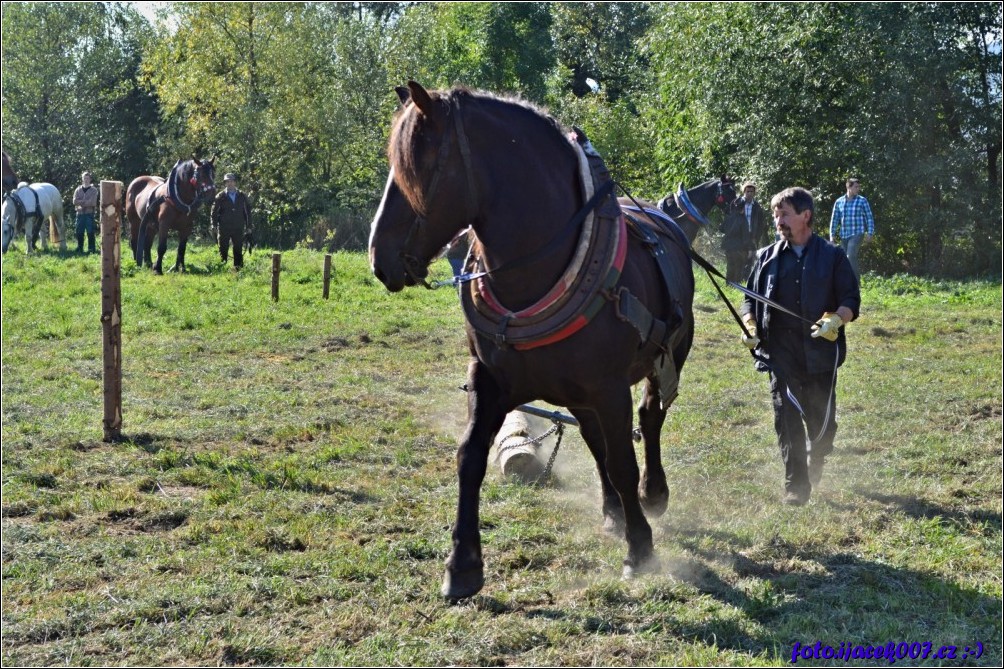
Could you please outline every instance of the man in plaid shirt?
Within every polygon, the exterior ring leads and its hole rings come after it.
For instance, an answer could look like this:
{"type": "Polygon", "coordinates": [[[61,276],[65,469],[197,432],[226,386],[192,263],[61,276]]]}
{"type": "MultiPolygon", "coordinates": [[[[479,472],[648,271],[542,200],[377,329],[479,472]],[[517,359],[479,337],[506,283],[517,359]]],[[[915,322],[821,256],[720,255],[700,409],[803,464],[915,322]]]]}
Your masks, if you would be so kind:
{"type": "Polygon", "coordinates": [[[846,195],[837,199],[834,205],[831,219],[829,235],[831,241],[836,242],[838,238],[847,255],[855,274],[860,276],[857,257],[860,246],[863,241],[871,241],[874,234],[874,218],[869,203],[863,196],[859,195],[860,187],[859,179],[849,178],[846,182],[846,195]]]}

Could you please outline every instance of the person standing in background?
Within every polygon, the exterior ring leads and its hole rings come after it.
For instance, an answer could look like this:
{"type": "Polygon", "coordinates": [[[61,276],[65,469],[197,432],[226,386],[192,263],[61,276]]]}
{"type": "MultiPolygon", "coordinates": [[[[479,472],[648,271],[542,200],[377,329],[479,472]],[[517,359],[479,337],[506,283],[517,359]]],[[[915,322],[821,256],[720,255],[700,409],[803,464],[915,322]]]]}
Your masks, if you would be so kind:
{"type": "Polygon", "coordinates": [[[874,217],[869,203],[865,197],[860,195],[860,181],[856,178],[849,178],[846,182],[846,194],[836,200],[831,217],[829,236],[831,242],[837,243],[837,239],[844,249],[856,275],[860,278],[858,255],[862,243],[873,239],[875,228],[874,217]]]}
{"type": "Polygon", "coordinates": [[[240,270],[243,265],[243,256],[242,249],[245,227],[251,230],[251,217],[250,206],[246,195],[238,190],[236,184],[237,178],[234,173],[228,173],[224,175],[225,189],[216,196],[211,213],[211,225],[217,235],[221,260],[225,264],[228,259],[229,248],[232,242],[234,254],[234,268],[240,270]]]}
{"type": "Polygon", "coordinates": [[[92,182],[93,178],[89,171],[84,171],[81,176],[82,184],[75,189],[73,197],[73,203],[76,213],[76,234],[78,245],[76,252],[83,253],[84,234],[87,233],[88,243],[88,253],[96,253],[95,230],[95,215],[98,206],[99,192],[92,182]]]}

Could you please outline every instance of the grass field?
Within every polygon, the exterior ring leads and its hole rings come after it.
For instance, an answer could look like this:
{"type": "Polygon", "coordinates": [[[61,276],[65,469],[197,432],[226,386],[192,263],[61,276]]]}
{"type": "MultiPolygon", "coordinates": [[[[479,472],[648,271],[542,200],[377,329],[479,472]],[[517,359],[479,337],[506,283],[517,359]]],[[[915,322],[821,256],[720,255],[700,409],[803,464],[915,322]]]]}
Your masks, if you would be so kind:
{"type": "MultiPolygon", "coordinates": [[[[793,644],[933,644],[927,660],[905,658],[896,664],[997,666],[1002,661],[1002,296],[1000,283],[940,283],[903,277],[864,279],[862,317],[849,327],[850,354],[840,376],[838,448],[829,460],[822,490],[803,508],[784,507],[766,378],[754,372],[734,325],[706,280],[698,278],[696,342],[662,438],[671,489],[669,512],[652,523],[664,573],[627,582],[619,580],[626,544],[602,534],[596,473],[578,434],[568,434],[557,459],[557,482],[542,489],[505,482],[493,467],[483,489],[482,519],[487,585],[479,596],[448,606],[438,594],[456,500],[454,447],[465,418],[463,319],[452,291],[388,293],[370,275],[363,254],[337,254],[330,301],[321,300],[322,255],[307,251],[285,252],[279,303],[270,301],[270,257],[257,251],[239,274],[219,264],[211,247],[189,249],[189,274],[157,277],[123,260],[124,443],[103,443],[99,257],[8,254],[2,266],[3,665],[710,665],[791,665],[793,644]],[[932,657],[944,646],[957,646],[956,659],[932,657]]],[[[850,665],[890,665],[888,660],[854,659],[850,665]]],[[[846,664],[802,659],[799,664],[846,664]]]]}

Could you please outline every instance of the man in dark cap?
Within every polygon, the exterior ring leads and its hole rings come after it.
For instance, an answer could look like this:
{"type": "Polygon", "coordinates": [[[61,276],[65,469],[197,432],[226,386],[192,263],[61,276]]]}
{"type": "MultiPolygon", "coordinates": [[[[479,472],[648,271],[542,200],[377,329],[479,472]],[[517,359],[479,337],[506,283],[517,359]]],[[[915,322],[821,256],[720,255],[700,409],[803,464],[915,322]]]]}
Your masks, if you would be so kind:
{"type": "Polygon", "coordinates": [[[251,229],[251,217],[250,206],[246,195],[237,189],[237,176],[233,173],[226,173],[224,177],[225,189],[216,196],[211,213],[211,224],[218,239],[221,261],[225,264],[228,259],[229,248],[232,242],[234,251],[234,269],[241,269],[243,262],[242,245],[245,227],[251,229]]]}

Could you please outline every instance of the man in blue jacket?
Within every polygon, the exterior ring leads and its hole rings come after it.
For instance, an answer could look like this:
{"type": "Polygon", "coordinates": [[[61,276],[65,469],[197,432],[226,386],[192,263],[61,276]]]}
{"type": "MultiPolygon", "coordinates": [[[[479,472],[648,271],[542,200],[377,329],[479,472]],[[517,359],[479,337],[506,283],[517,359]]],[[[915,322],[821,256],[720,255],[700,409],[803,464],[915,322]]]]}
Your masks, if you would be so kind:
{"type": "Polygon", "coordinates": [[[803,505],[808,501],[812,487],[819,485],[826,456],[832,451],[837,425],[835,392],[838,368],[846,358],[846,341],[843,325],[857,318],[860,306],[860,292],[858,278],[843,250],[813,232],[814,203],[812,195],[803,188],[788,188],[773,197],[771,207],[779,241],[758,251],[757,258],[746,287],[784,307],[790,314],[747,296],[739,312],[751,334],[742,340],[755,352],[757,370],[769,372],[776,431],[785,469],[784,504],[803,505]]]}

